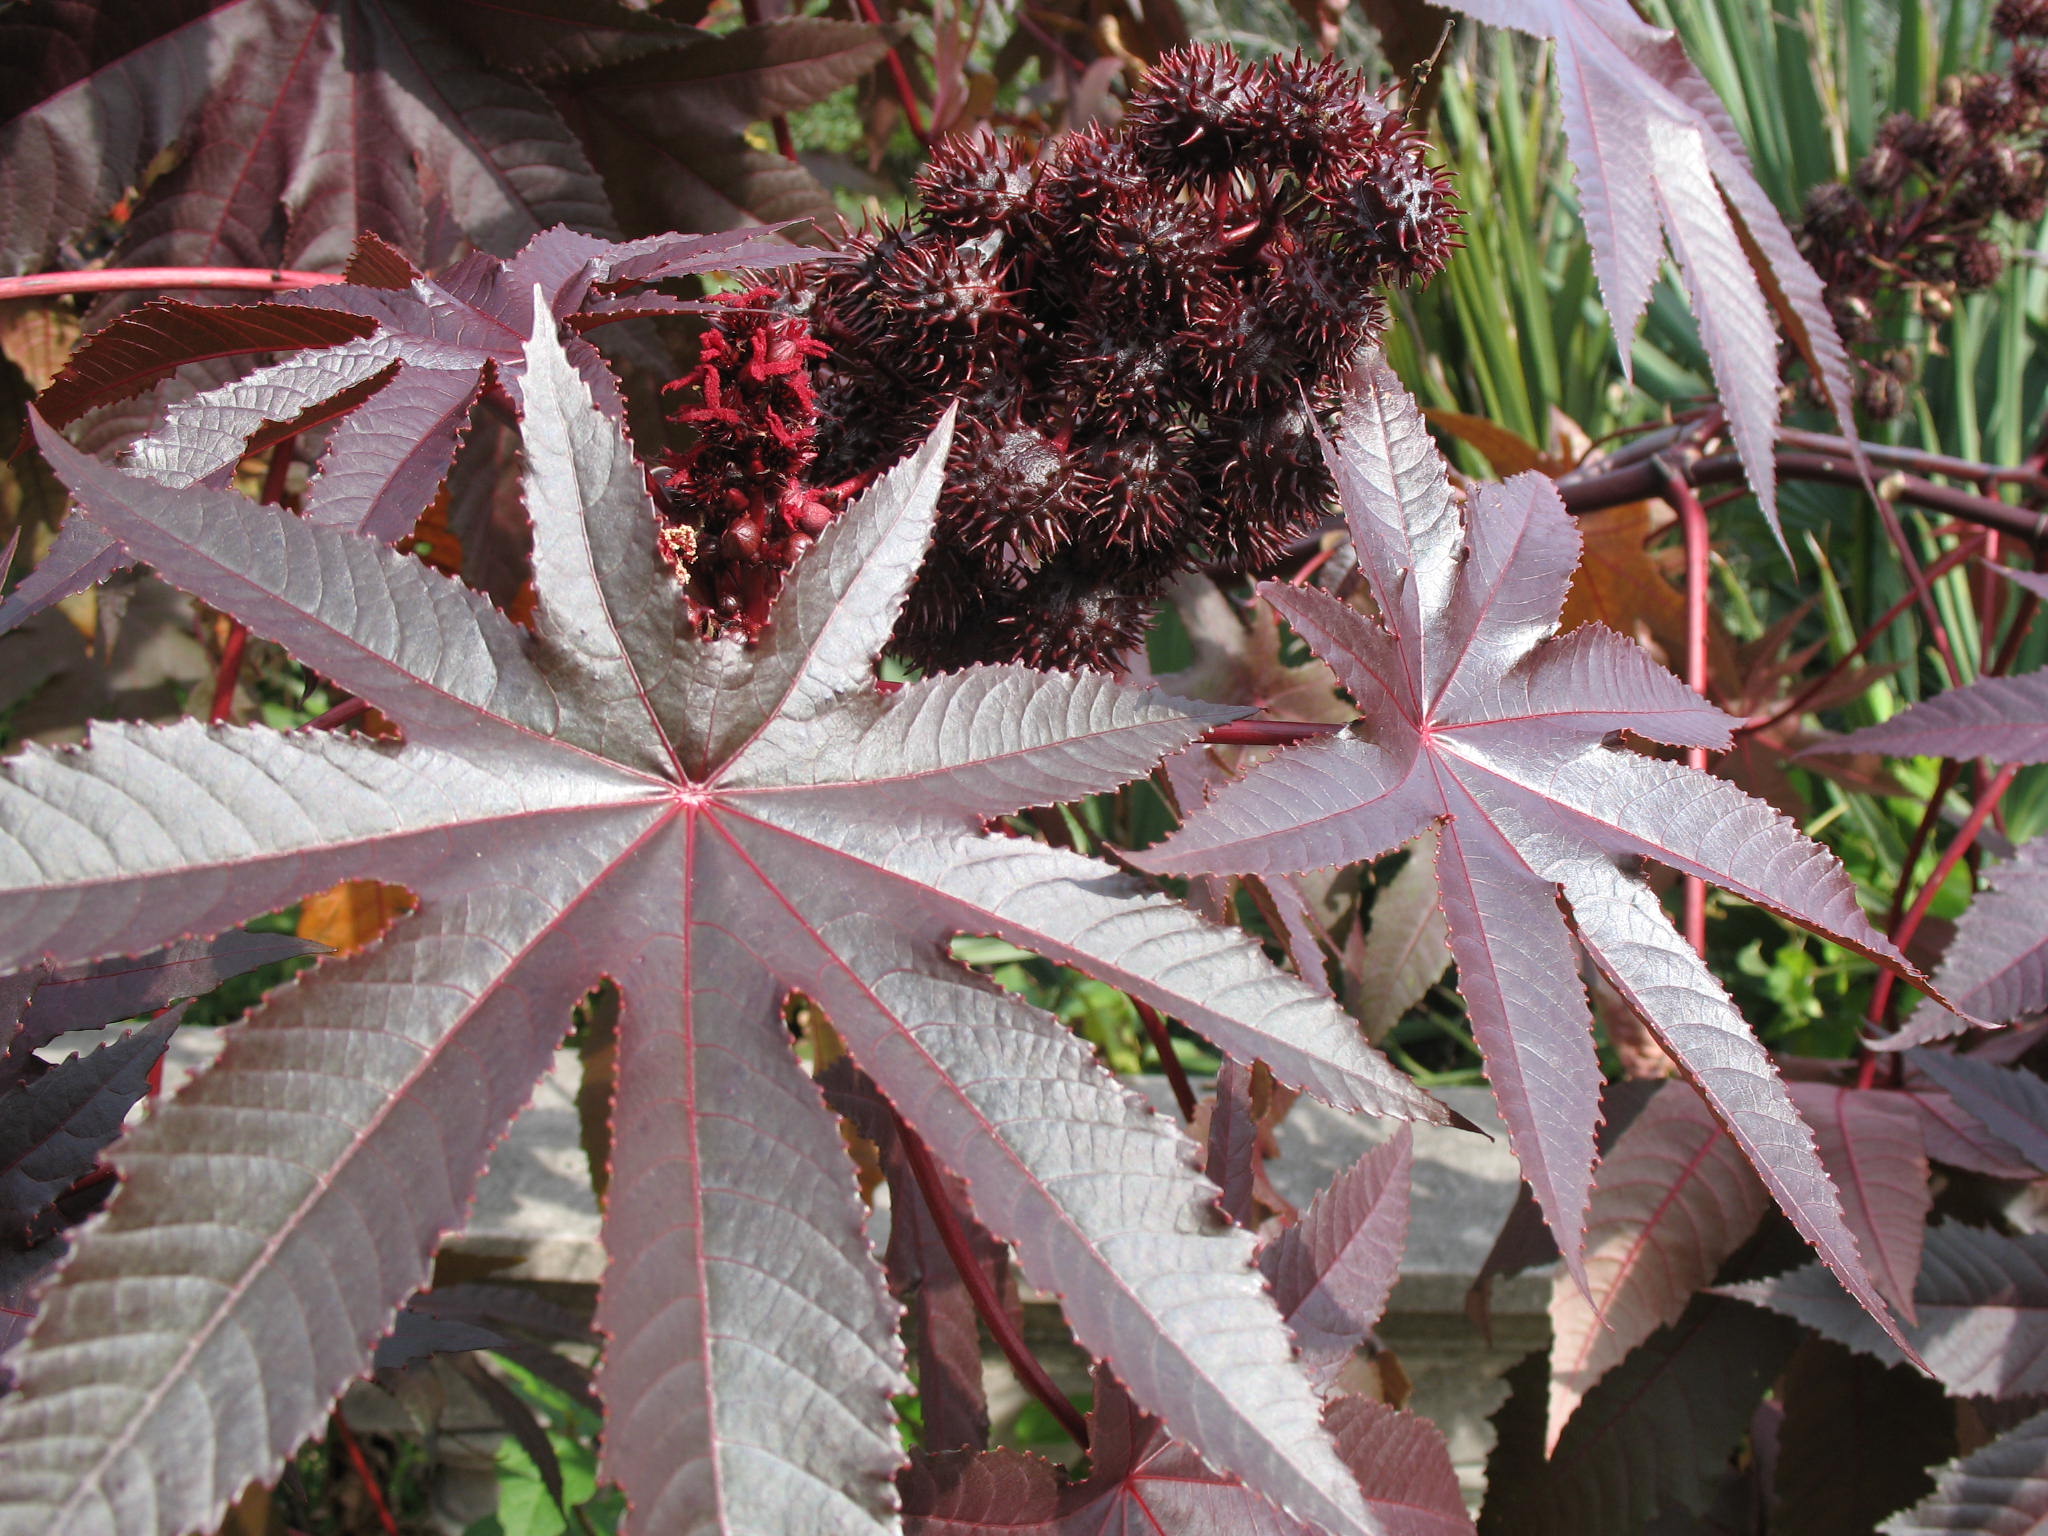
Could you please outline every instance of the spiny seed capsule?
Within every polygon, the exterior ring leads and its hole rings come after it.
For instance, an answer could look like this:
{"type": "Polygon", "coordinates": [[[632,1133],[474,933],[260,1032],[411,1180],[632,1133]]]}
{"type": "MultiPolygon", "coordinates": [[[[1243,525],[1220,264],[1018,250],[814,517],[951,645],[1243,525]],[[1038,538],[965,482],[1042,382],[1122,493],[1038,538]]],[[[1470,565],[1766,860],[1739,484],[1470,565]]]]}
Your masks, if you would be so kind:
{"type": "MultiPolygon", "coordinates": [[[[808,361],[815,394],[802,487],[834,506],[922,439],[950,399],[960,410],[931,552],[914,583],[892,641],[900,655],[929,670],[990,661],[1101,668],[1117,666],[1178,571],[1219,560],[1249,569],[1274,563],[1329,510],[1332,494],[1315,435],[1329,426],[1343,370],[1382,334],[1387,312],[1373,285],[1427,280],[1447,260],[1457,235],[1449,184],[1397,112],[1353,70],[1301,57],[1254,66],[1214,47],[1170,51],[1133,90],[1120,126],[1070,133],[1036,154],[987,135],[940,144],[916,179],[920,212],[848,240],[849,263],[784,279],[778,309],[802,321],[823,352],[808,361]]],[[[696,566],[763,569],[806,522],[788,511],[776,486],[759,533],[697,541],[696,566]]],[[[728,580],[739,617],[746,624],[752,589],[728,580]]],[[[722,536],[737,513],[703,525],[722,536]]]]}

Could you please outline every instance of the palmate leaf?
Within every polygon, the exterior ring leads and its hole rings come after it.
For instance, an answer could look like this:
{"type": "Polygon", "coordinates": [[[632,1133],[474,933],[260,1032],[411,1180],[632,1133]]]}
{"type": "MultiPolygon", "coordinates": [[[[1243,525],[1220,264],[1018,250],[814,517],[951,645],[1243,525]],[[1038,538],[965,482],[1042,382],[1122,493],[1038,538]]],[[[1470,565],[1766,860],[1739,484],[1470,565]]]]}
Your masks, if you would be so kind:
{"type": "Polygon", "coordinates": [[[1857,440],[1848,356],[1824,300],[1822,285],[1754,174],[1727,112],[1673,33],[1645,22],[1625,0],[1449,0],[1453,8],[1488,24],[1555,40],[1558,95],[1594,264],[1626,370],[1636,332],[1657,281],[1666,242],[1686,281],[1735,445],[1773,532],[1778,534],[1772,440],[1780,409],[1774,311],[1852,444],[1857,440]]]}
{"type": "Polygon", "coordinates": [[[1893,1517],[1879,1529],[1888,1536],[2033,1536],[2048,1520],[2048,1412],[2037,1414],[1938,1473],[1934,1492],[1914,1507],[1893,1517]]]}
{"type": "MultiPolygon", "coordinates": [[[[1905,1330],[1931,1374],[1955,1395],[2021,1399],[2048,1391],[2048,1236],[2011,1237],[1950,1221],[1929,1228],[1915,1294],[1918,1321],[1905,1330]]],[[[1845,1346],[1895,1365],[1904,1358],[1899,1349],[1816,1265],[1783,1275],[1724,1287],[1719,1292],[1790,1317],[1845,1346]]]]}
{"type": "Polygon", "coordinates": [[[1809,747],[1805,755],[1834,755],[1858,752],[1962,758],[1987,757],[2002,763],[2048,763],[2048,668],[2016,676],[1988,676],[1914,704],[1886,721],[1809,747]]]}
{"type": "Polygon", "coordinates": [[[972,1191],[978,1217],[1066,1307],[1076,1335],[1211,1464],[1334,1534],[1374,1529],[1252,1263],[1252,1237],[1217,1223],[1183,1134],[1134,1103],[1074,1036],[949,960],[952,935],[986,932],[1087,970],[1345,1108],[1443,1122],[1447,1113],[1371,1051],[1331,1001],[1271,966],[1248,936],[1210,926],[1103,863],[982,830],[987,818],[1127,782],[1228,714],[1089,678],[980,667],[878,695],[871,669],[928,539],[946,451],[945,429],[838,521],[792,576],[758,648],[698,643],[655,541],[642,468],[559,344],[543,295],[521,385],[537,605],[531,634],[464,589],[370,539],[203,489],[178,492],[87,459],[46,431],[42,443],[88,517],[137,556],[397,721],[406,743],[245,729],[103,727],[82,752],[27,751],[0,778],[0,963],[73,962],[220,927],[349,877],[408,885],[420,906],[370,951],[325,965],[255,1014],[208,1071],[118,1152],[125,1187],[52,1291],[0,1418],[0,1532],[179,1532],[209,1527],[248,1479],[270,1476],[356,1371],[463,1211],[488,1150],[548,1064],[575,1002],[602,975],[621,993],[601,1325],[606,1466],[642,1531],[880,1531],[890,1518],[900,1348],[834,1121],[791,1054],[776,1004],[792,988],[821,1006],[883,1095],[972,1191]]]}
{"type": "Polygon", "coordinates": [[[163,149],[181,144],[181,162],[140,200],[118,254],[128,264],[338,267],[359,230],[373,230],[402,248],[418,251],[428,203],[414,157],[427,165],[455,223],[480,248],[505,253],[558,222],[606,233],[612,217],[600,183],[575,136],[533,85],[487,68],[431,19],[435,9],[382,0],[317,5],[308,0],[140,0],[109,19],[103,7],[41,2],[11,9],[0,35],[0,51],[17,60],[0,105],[0,198],[11,210],[0,244],[0,268],[13,273],[48,265],[60,242],[97,219],[163,149]]]}
{"type": "Polygon", "coordinates": [[[1546,1451],[1552,1450],[1586,1393],[1652,1333],[1682,1316],[1695,1291],[1711,1282],[1725,1260],[1751,1235],[1767,1206],[1767,1196],[1732,1140],[1700,1096],[1685,1082],[1662,1084],[1603,1159],[1589,1209],[1584,1290],[1567,1274],[1555,1278],[1549,1309],[1553,1337],[1546,1451]]]}
{"type": "Polygon", "coordinates": [[[1944,1090],[1952,1107],[2037,1168],[2048,1163],[2048,1084],[2031,1072],[1944,1051],[1918,1048],[1907,1057],[1909,1064],[1944,1090]]]}
{"type": "Polygon", "coordinates": [[[1662,1511],[1701,1513],[1727,1472],[1730,1454],[1749,1429],[1756,1407],[1800,1339],[1795,1325],[1711,1295],[1696,1296],[1678,1321],[1657,1331],[1593,1388],[1547,1459],[1543,1449],[1545,1362],[1536,1354],[1507,1375],[1514,1393],[1493,1420],[1499,1437],[1487,1465],[1487,1494],[1479,1522],[1480,1536],[1639,1536],[1662,1511]]]}
{"type": "Polygon", "coordinates": [[[1769,807],[1710,775],[1628,751],[1608,739],[1622,730],[1674,745],[1725,745],[1732,722],[1621,637],[1592,624],[1554,637],[1579,537],[1549,481],[1532,474],[1474,492],[1469,520],[1451,499],[1444,466],[1413,403],[1382,361],[1361,366],[1346,395],[1341,442],[1327,450],[1361,566],[1384,619],[1374,622],[1318,590],[1267,582],[1260,592],[1333,668],[1359,705],[1360,717],[1340,735],[1286,750],[1217,795],[1175,835],[1132,861],[1159,874],[1292,872],[1376,857],[1438,822],[1437,873],[1460,985],[1512,1145],[1573,1275],[1585,1284],[1582,1238],[1593,1164],[1600,1080],[1573,936],[1679,1063],[1801,1232],[1876,1317],[1887,1317],[1842,1216],[1840,1200],[1769,1058],[1717,980],[1675,931],[1654,896],[1624,863],[1646,858],[1700,877],[1910,973],[1898,951],[1867,922],[1841,864],[1769,807]]]}
{"type": "MultiPolygon", "coordinates": [[[[1999,1024],[2048,1007],[2048,839],[2035,839],[1989,875],[1991,889],[1980,894],[1962,918],[1934,981],[1953,1009],[1932,998],[1922,1003],[1899,1031],[1872,1044],[1883,1049],[1904,1049],[1964,1032],[1975,1018],[1999,1024]]],[[[1877,725],[1816,744],[1805,755],[1838,755],[1862,751],[1957,758],[1989,757],[2003,763],[2048,763],[2048,669],[2022,675],[1985,677],[1920,702],[1877,725]]],[[[2048,596],[2048,577],[1996,567],[1999,573],[2041,596],[2048,596]]]]}
{"type": "Polygon", "coordinates": [[[2000,1023],[2048,1010],[2048,837],[2037,837],[2022,846],[2010,861],[1986,868],[1987,889],[1980,891],[1957,923],[1955,933],[1934,975],[1934,985],[1956,1005],[1953,1010],[1932,999],[1925,1000],[1897,1033],[1872,1044],[1897,1050],[1958,1034],[1970,1027],[1971,1017],[2000,1023]]]}
{"type": "Polygon", "coordinates": [[[1397,1278],[1409,1223],[1413,1143],[1406,1127],[1368,1152],[1316,1196],[1299,1221],[1263,1246],[1259,1262],[1294,1335],[1304,1365],[1321,1384],[1330,1383],[1380,1317],[1397,1278]]]}
{"type": "Polygon", "coordinates": [[[1770,1530],[1777,1536],[1866,1536],[1888,1515],[1909,1506],[1932,1488],[1931,1469],[1955,1454],[1955,1413],[1939,1384],[1911,1369],[1886,1365],[1820,1338],[1808,1337],[1794,1353],[1774,1393],[1784,1418],[1778,1431],[1770,1530]]]}
{"type": "Polygon", "coordinates": [[[12,1238],[76,1180],[92,1169],[101,1150],[117,1136],[126,1114],[148,1090],[150,1070],[161,1057],[178,1022],[176,1015],[167,1015],[135,1031],[57,1065],[32,1082],[11,1088],[0,1100],[0,1225],[12,1238]]]}
{"type": "Polygon", "coordinates": [[[1794,1102],[1815,1133],[1820,1156],[1843,1196],[1845,1215],[1879,1292],[1910,1322],[1917,1320],[1913,1298],[1932,1195],[1921,1109],[1906,1095],[1884,1090],[1847,1088],[1824,1082],[1795,1082],[1790,1086],[1794,1102]]]}
{"type": "MultiPolygon", "coordinates": [[[[537,297],[556,320],[577,316],[600,285],[642,284],[736,266],[767,268],[819,257],[760,232],[656,237],[620,244],[556,228],[539,234],[508,261],[477,254],[433,278],[417,277],[399,288],[352,282],[311,290],[275,303],[217,308],[152,306],[120,318],[100,333],[51,387],[68,415],[118,399],[200,357],[244,356],[297,345],[294,355],[173,406],[163,424],[129,450],[131,467],[170,487],[193,485],[233,464],[277,425],[341,418],[305,494],[304,515],[311,521],[391,541],[407,535],[451,468],[477,396],[493,382],[517,400],[537,297]],[[357,409],[375,396],[375,411],[357,409]]],[[[107,530],[69,522],[41,566],[0,604],[0,632],[132,561],[107,530]]],[[[614,416],[623,411],[615,379],[592,343],[572,334],[563,343],[598,402],[614,416]]]]}
{"type": "MultiPolygon", "coordinates": [[[[1091,1414],[1090,1471],[1084,1479],[1068,1482],[1051,1462],[1009,1450],[918,1459],[904,1477],[907,1536],[1121,1536],[1157,1532],[1180,1536],[1318,1536],[1317,1529],[1279,1513],[1233,1478],[1220,1477],[1134,1405],[1113,1379],[1097,1373],[1097,1405],[1091,1414]]],[[[1356,1477],[1378,1527],[1391,1536],[1469,1536],[1471,1528],[1441,1432],[1428,1420],[1349,1394],[1331,1401],[1325,1420],[1341,1455],[1356,1477]]]]}
{"type": "Polygon", "coordinates": [[[0,1003],[0,1038],[11,1036],[0,1059],[0,1085],[18,1078],[28,1055],[67,1031],[91,1029],[134,1017],[180,999],[207,993],[224,980],[272,963],[323,953],[327,946],[292,935],[231,930],[212,939],[182,941],[145,954],[58,968],[35,967],[7,979],[6,1000],[0,1003]]]}
{"type": "Polygon", "coordinates": [[[554,104],[594,153],[613,203],[628,230],[724,230],[743,223],[834,218],[832,196],[806,170],[783,156],[751,147],[743,136],[747,124],[807,107],[868,74],[887,52],[888,34],[876,27],[811,15],[716,34],[696,31],[689,49],[650,55],[556,83],[549,93],[554,104]]]}

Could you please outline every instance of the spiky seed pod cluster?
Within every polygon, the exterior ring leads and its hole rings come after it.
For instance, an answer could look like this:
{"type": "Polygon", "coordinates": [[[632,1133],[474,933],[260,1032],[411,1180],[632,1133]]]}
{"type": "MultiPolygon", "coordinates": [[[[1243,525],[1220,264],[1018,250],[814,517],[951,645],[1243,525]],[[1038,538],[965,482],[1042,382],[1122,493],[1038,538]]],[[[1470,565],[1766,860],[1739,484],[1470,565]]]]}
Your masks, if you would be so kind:
{"type": "Polygon", "coordinates": [[[682,402],[667,417],[694,434],[687,446],[667,453],[649,475],[659,515],[657,545],[684,583],[702,631],[755,632],[763,624],[783,576],[836,514],[842,498],[810,487],[805,477],[815,456],[816,400],[809,367],[827,351],[802,322],[777,310],[775,289],[758,287],[722,298],[719,322],[705,333],[697,367],[664,391],[682,402]]]}
{"type": "Polygon", "coordinates": [[[916,181],[923,208],[907,222],[853,236],[846,263],[804,275],[784,290],[783,309],[829,351],[816,365],[816,432],[809,484],[854,487],[917,443],[951,398],[961,403],[935,544],[896,633],[898,651],[930,670],[1004,659],[1055,667],[1108,667],[1141,638],[1153,605],[1177,572],[1203,562],[1256,568],[1279,557],[1331,504],[1315,432],[1329,421],[1343,369],[1384,330],[1387,309],[1375,289],[1429,279],[1447,260],[1457,233],[1449,185],[1406,120],[1351,70],[1298,58],[1253,67],[1222,50],[1198,45],[1168,53],[1131,97],[1120,128],[1071,133],[1040,153],[986,135],[939,145],[916,181]]]}
{"type": "Polygon", "coordinates": [[[1993,13],[1993,31],[2014,43],[2005,69],[1946,80],[1941,102],[1922,118],[1900,113],[1885,121],[1850,185],[1826,184],[1810,193],[1801,230],[1801,246],[1823,279],[1837,325],[1862,365],[1858,404],[1874,419],[1889,419],[1906,410],[1913,373],[1900,362],[1911,357],[1888,340],[1890,318],[1908,305],[1938,316],[1948,313],[1957,295],[1990,287],[2004,273],[2007,257],[1997,220],[2036,223],[2048,206],[2048,47],[2028,39],[2048,39],[2048,0],[2000,0],[1993,13]]]}

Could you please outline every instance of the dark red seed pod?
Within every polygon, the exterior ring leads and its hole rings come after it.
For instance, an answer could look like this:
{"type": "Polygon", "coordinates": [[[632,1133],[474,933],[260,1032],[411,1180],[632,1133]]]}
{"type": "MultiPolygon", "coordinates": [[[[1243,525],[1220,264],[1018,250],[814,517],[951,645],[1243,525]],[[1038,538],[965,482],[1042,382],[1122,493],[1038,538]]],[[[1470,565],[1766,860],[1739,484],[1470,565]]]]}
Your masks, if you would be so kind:
{"type": "Polygon", "coordinates": [[[1857,249],[1867,240],[1872,218],[1866,205],[1848,186],[1827,181],[1811,189],[1807,195],[1801,228],[1811,237],[1840,250],[1857,249]]]}
{"type": "Polygon", "coordinates": [[[2021,224],[2036,223],[2048,212],[2048,152],[2037,146],[2033,151],[2018,158],[2014,174],[2009,180],[2000,202],[2000,211],[2021,224]]]}
{"type": "Polygon", "coordinates": [[[1184,544],[1200,493],[1186,462],[1186,444],[1166,432],[1134,431],[1090,444],[1083,454],[1092,483],[1087,498],[1087,527],[1093,543],[1147,557],[1169,553],[1184,544]]]}
{"type": "Polygon", "coordinates": [[[2010,66],[2010,73],[2014,86],[2027,101],[2037,107],[2048,102],[2048,48],[2035,44],[2022,44],[2014,48],[2010,66]]]}
{"type": "Polygon", "coordinates": [[[1339,258],[1318,240],[1291,234],[1275,243],[1270,253],[1274,264],[1269,301],[1276,324],[1285,329],[1320,374],[1344,370],[1360,349],[1376,343],[1387,323],[1386,305],[1376,292],[1349,279],[1339,258]]]}
{"type": "Polygon", "coordinates": [[[1209,392],[1214,409],[1231,412],[1268,404],[1292,391],[1309,363],[1308,353],[1296,344],[1288,319],[1265,294],[1231,291],[1204,299],[1181,338],[1184,350],[1209,392]]]}
{"type": "Polygon", "coordinates": [[[1969,238],[1959,244],[1954,259],[1955,280],[1959,289],[1965,293],[1991,287],[2003,273],[2005,265],[2004,253],[1994,242],[1982,238],[1969,238]]]}
{"type": "Polygon", "coordinates": [[[1052,381],[1052,394],[1086,430],[1117,433],[1167,425],[1182,394],[1180,374],[1185,360],[1174,332],[1142,324],[1129,311],[1112,306],[1112,295],[1105,295],[1067,336],[1052,381]]]}
{"type": "Polygon", "coordinates": [[[1998,35],[2011,39],[2026,37],[2048,37],[2048,0],[1998,0],[1991,17],[1991,27],[1998,35]]]}
{"type": "Polygon", "coordinates": [[[1954,105],[1944,104],[1933,109],[1926,118],[1902,136],[1900,147],[1929,171],[1943,177],[1960,166],[1973,147],[1974,135],[1960,108],[1954,105]]]}
{"type": "Polygon", "coordinates": [[[993,648],[996,658],[1047,670],[1112,670],[1142,641],[1151,606],[1146,599],[1133,594],[1101,589],[1059,574],[1048,574],[1017,594],[994,621],[993,648]]]}
{"type": "Polygon", "coordinates": [[[1889,196],[1902,185],[1910,167],[1908,159],[1894,143],[1879,142],[1856,168],[1856,185],[1870,196],[1889,196]]]}
{"type": "Polygon", "coordinates": [[[1247,151],[1248,158],[1275,171],[1289,171],[1305,180],[1315,179],[1367,154],[1398,114],[1355,72],[1330,59],[1311,60],[1299,51],[1290,59],[1271,62],[1262,73],[1255,115],[1260,126],[1247,151]]]}
{"type": "Polygon", "coordinates": [[[1358,161],[1338,184],[1317,189],[1330,249],[1351,268],[1359,281],[1426,281],[1444,266],[1456,244],[1457,220],[1447,173],[1427,165],[1425,143],[1406,128],[1384,135],[1377,146],[1358,161]]]}
{"type": "Polygon", "coordinates": [[[1959,107],[1966,123],[1979,135],[2007,136],[2023,130],[2033,118],[2033,106],[2008,74],[1984,74],[1973,79],[1964,91],[1959,107]]]}
{"type": "Polygon", "coordinates": [[[1035,426],[1014,419],[996,423],[964,422],[948,461],[947,484],[940,497],[941,532],[996,570],[1013,563],[1035,568],[1072,538],[1076,516],[1086,504],[1087,475],[1069,449],[1035,426]]]}
{"type": "Polygon", "coordinates": [[[1126,319],[1163,310],[1185,315],[1193,294],[1212,286],[1224,252],[1213,211],[1154,188],[1115,191],[1104,199],[1091,229],[1092,298],[1126,319]]]}
{"type": "Polygon", "coordinates": [[[1233,172],[1266,129],[1263,92],[1254,71],[1226,49],[1196,43],[1164,54],[1132,94],[1125,111],[1124,128],[1139,157],[1152,170],[1177,183],[1210,183],[1233,172]]]}
{"type": "Polygon", "coordinates": [[[965,238],[1010,230],[1028,201],[1033,184],[1033,156],[1016,141],[986,133],[948,138],[935,146],[913,182],[927,219],[965,238]]]}
{"type": "Polygon", "coordinates": [[[1315,415],[1304,401],[1296,400],[1217,423],[1214,435],[1197,453],[1195,469],[1204,489],[1202,536],[1216,558],[1239,569],[1260,570],[1277,560],[1327,511],[1335,490],[1322,458],[1315,415]]]}

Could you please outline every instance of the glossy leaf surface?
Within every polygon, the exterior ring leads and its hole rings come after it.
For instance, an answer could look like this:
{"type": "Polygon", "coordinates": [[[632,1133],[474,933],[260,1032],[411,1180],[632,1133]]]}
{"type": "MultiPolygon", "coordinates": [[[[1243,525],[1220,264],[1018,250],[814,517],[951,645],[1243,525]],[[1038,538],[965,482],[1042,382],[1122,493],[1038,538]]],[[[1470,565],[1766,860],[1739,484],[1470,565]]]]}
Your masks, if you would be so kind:
{"type": "Polygon", "coordinates": [[[1460,985],[1512,1145],[1572,1272],[1580,1278],[1600,1082],[1576,953],[1581,944],[1697,1087],[1800,1232],[1875,1316],[1887,1316],[1842,1216],[1840,1200],[1771,1061],[1717,979],[1681,939],[1629,862],[1645,858],[1712,882],[1867,954],[1906,964],[1863,914],[1852,880],[1833,856],[1765,804],[1704,773],[1628,750],[1615,739],[1622,730],[1677,745],[1725,745],[1732,723],[1630,643],[1596,625],[1554,634],[1580,543],[1552,485],[1534,473],[1472,492],[1469,515],[1452,500],[1444,466],[1413,403],[1383,362],[1362,365],[1346,396],[1341,440],[1328,453],[1360,563],[1382,617],[1371,621],[1318,590],[1267,582],[1260,592],[1336,671],[1361,713],[1340,735],[1286,750],[1213,797],[1178,833],[1133,861],[1160,874],[1291,872],[1376,857],[1437,822],[1437,874],[1460,985]]]}
{"type": "Polygon", "coordinates": [[[888,1398],[903,1387],[893,1307],[873,1266],[837,1125],[791,1054],[777,1004],[793,988],[819,1004],[893,1107],[972,1189],[978,1215],[1143,1403],[1214,1465],[1332,1533],[1377,1529],[1329,1437],[1243,1233],[1219,1225],[1183,1134],[1135,1104],[1071,1033],[960,969],[945,952],[955,932],[991,933],[1088,970],[1347,1109],[1442,1121],[1446,1113],[1373,1052],[1331,1000],[1274,968],[1246,935],[1213,927],[1101,862],[983,830],[988,818],[1128,782],[1232,711],[1020,668],[977,668],[878,694],[873,664],[930,534],[946,430],[839,518],[792,578],[758,647],[698,643],[655,541],[642,468],[556,337],[544,297],[519,377],[537,603],[532,631],[377,539],[203,489],[175,491],[41,439],[86,517],[148,563],[396,720],[406,740],[179,725],[101,727],[83,752],[26,751],[0,776],[0,963],[83,961],[234,923],[350,877],[406,885],[420,905],[375,947],[324,966],[250,1019],[219,1061],[117,1152],[124,1188],[52,1290],[1,1414],[0,1531],[208,1530],[247,1480],[271,1476],[357,1371],[465,1207],[486,1154],[549,1063],[576,1001],[606,975],[621,993],[603,1290],[605,1463],[644,1531],[883,1530],[900,1453],[888,1398]]]}

